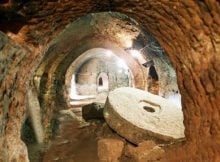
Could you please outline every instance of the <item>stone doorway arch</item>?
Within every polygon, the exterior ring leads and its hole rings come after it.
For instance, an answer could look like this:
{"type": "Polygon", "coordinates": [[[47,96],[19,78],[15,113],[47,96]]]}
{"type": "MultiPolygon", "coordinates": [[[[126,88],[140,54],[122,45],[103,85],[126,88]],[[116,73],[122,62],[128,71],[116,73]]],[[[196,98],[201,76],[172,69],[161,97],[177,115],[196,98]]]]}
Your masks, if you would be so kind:
{"type": "Polygon", "coordinates": [[[100,92],[104,92],[109,91],[109,78],[107,74],[108,73],[102,72],[98,75],[97,80],[97,92],[99,93],[100,92]]]}

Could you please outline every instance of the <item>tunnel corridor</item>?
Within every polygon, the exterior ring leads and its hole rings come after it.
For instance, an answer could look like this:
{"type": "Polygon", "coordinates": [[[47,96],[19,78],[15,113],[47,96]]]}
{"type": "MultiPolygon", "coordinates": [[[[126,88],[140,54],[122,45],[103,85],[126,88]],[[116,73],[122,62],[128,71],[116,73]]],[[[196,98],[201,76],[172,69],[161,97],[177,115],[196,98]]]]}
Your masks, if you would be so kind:
{"type": "Polygon", "coordinates": [[[0,149],[0,161],[65,161],[79,161],[83,159],[88,162],[105,160],[106,156],[121,161],[141,162],[141,153],[145,153],[149,149],[156,148],[152,156],[143,157],[145,161],[198,161],[205,162],[220,161],[220,122],[219,118],[220,82],[220,54],[220,3],[216,0],[208,1],[191,0],[175,1],[127,0],[129,1],[115,0],[91,1],[87,0],[77,1],[54,0],[50,1],[18,0],[0,1],[0,149]],[[162,114],[163,110],[168,114],[161,117],[161,122],[153,117],[162,114]],[[156,123],[157,127],[149,124],[142,126],[143,122],[156,123]],[[96,113],[92,111],[88,105],[95,107],[96,113]],[[115,148],[115,152],[108,152],[108,148],[115,148]],[[169,122],[174,120],[171,125],[162,120],[169,122]],[[168,133],[174,128],[173,134],[168,133]],[[65,152],[59,152],[62,148],[65,152]]]}

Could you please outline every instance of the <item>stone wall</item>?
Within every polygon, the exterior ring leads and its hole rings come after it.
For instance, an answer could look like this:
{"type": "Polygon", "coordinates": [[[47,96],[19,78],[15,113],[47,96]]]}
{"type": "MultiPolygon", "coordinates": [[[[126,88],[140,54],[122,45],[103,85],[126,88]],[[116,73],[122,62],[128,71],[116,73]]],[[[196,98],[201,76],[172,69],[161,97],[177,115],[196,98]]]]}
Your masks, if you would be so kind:
{"type": "MultiPolygon", "coordinates": [[[[4,22],[0,24],[0,30],[7,32],[10,37],[17,42],[30,46],[34,45],[35,47],[31,49],[31,57],[17,66],[18,73],[13,72],[5,74],[4,77],[7,81],[1,82],[1,94],[8,94],[1,98],[1,109],[8,110],[7,118],[2,127],[5,131],[7,136],[7,142],[0,154],[9,153],[3,156],[3,161],[15,159],[22,161],[27,161],[26,151],[18,137],[24,115],[24,108],[25,102],[24,98],[26,89],[22,80],[26,80],[26,75],[32,72],[36,64],[40,61],[36,57],[40,47],[56,36],[69,22],[78,17],[92,12],[109,11],[109,10],[124,13],[132,17],[154,34],[160,44],[165,50],[177,73],[177,78],[180,91],[182,98],[184,118],[185,132],[187,140],[185,145],[173,149],[167,150],[165,160],[168,161],[220,161],[220,127],[219,112],[220,90],[220,25],[220,5],[219,1],[215,0],[193,1],[189,0],[179,1],[156,1],[146,0],[136,1],[130,0],[126,1],[122,0],[115,0],[111,1],[104,0],[99,2],[87,0],[51,1],[40,1],[29,1],[22,7],[14,8],[14,13],[19,14],[23,19],[15,26],[15,16],[8,17],[4,22]],[[21,151],[17,155],[13,154],[15,150],[21,151]],[[2,106],[10,100],[9,106],[2,106]],[[13,74],[18,74],[16,78],[13,74]],[[13,90],[15,88],[20,90],[13,90]]],[[[13,67],[21,57],[23,52],[19,52],[19,56],[11,54],[7,52],[7,58],[3,58],[11,61],[11,64],[0,64],[6,69],[13,67]]],[[[3,12],[5,17],[7,17],[7,7],[3,12]]],[[[42,57],[43,53],[39,53],[38,58],[42,57]]],[[[12,48],[15,45],[11,44],[12,48]]],[[[0,114],[7,114],[3,112],[0,114]]]]}
{"type": "Polygon", "coordinates": [[[27,114],[26,112],[27,108],[26,101],[26,92],[28,85],[28,81],[29,77],[25,72],[30,72],[26,63],[29,63],[26,59],[29,54],[30,56],[30,51],[26,48],[21,46],[13,41],[0,31],[0,93],[0,149],[1,147],[0,156],[0,161],[12,161],[16,160],[21,161],[27,161],[27,149],[24,144],[20,138],[21,134],[21,127],[27,114]]]}
{"type": "Polygon", "coordinates": [[[94,58],[89,60],[79,67],[79,69],[76,73],[77,91],[80,95],[93,95],[98,93],[98,85],[97,81],[99,74],[103,72],[107,74],[108,76],[109,91],[110,91],[118,87],[127,86],[129,86],[130,79],[129,75],[126,70],[117,66],[117,61],[119,61],[115,58],[109,59],[104,61],[105,57],[101,58],[94,58]]]}

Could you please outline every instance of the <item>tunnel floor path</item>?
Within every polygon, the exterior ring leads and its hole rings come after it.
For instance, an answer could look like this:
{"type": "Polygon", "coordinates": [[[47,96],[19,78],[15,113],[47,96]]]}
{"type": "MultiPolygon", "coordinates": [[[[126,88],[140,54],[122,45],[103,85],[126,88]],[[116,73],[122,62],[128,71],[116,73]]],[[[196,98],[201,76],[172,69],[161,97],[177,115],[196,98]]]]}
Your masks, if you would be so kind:
{"type": "MultiPolygon", "coordinates": [[[[58,117],[59,122],[59,126],[55,135],[48,149],[44,153],[42,158],[42,162],[82,162],[99,162],[97,154],[97,142],[100,138],[111,137],[118,137],[118,135],[111,130],[105,122],[104,120],[92,120],[85,122],[82,118],[82,113],[81,109],[83,105],[88,104],[91,100],[85,100],[80,102],[76,101],[69,109],[65,110],[61,110],[58,117]]],[[[97,101],[103,100],[103,95],[95,100],[97,101]]]]}

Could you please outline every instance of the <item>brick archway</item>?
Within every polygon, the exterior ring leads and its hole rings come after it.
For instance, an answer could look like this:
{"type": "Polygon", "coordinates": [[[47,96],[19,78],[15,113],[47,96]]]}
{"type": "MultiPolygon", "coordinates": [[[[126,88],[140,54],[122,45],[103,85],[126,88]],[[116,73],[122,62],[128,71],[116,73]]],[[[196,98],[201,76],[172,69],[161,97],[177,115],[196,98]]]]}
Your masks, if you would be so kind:
{"type": "MultiPolygon", "coordinates": [[[[9,54],[8,43],[14,47],[9,40],[3,42],[4,47],[1,47],[1,51],[5,57],[1,61],[1,71],[4,72],[0,87],[1,95],[1,103],[5,108],[1,114],[4,120],[2,129],[7,131],[1,134],[1,148],[6,151],[1,151],[3,161],[16,159],[22,161],[27,161],[27,157],[24,145],[19,138],[21,125],[26,110],[25,101],[26,92],[29,87],[29,81],[33,76],[34,71],[43,55],[42,49],[52,38],[64,28],[66,24],[80,16],[93,12],[107,11],[112,10],[127,14],[135,19],[141,24],[152,32],[168,55],[177,72],[179,89],[182,96],[184,117],[185,131],[187,142],[183,147],[172,148],[167,151],[167,161],[220,161],[220,147],[220,125],[219,120],[220,80],[219,76],[220,70],[219,66],[220,60],[219,52],[220,50],[220,27],[220,4],[218,0],[208,1],[193,1],[189,0],[181,1],[151,1],[147,0],[139,1],[111,1],[111,6],[107,0],[97,4],[95,1],[91,1],[85,0],[80,2],[76,0],[72,1],[65,1],[41,2],[37,3],[31,1],[23,8],[15,8],[15,12],[22,11],[22,14],[28,18],[26,23],[24,22],[23,27],[19,29],[17,33],[10,32],[9,28],[5,24],[1,24],[1,30],[7,31],[8,36],[15,41],[27,46],[29,49],[18,54],[9,54]],[[13,154],[15,149],[19,151],[20,156],[13,154]],[[8,116],[11,118],[4,118],[8,116]],[[20,60],[20,63],[16,62],[20,60]]],[[[11,22],[11,27],[16,25],[11,22]]],[[[0,36],[5,40],[5,36],[0,36]]],[[[16,45],[17,50],[19,45],[16,45]]]]}

